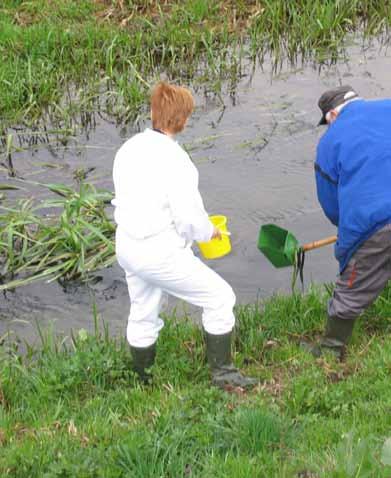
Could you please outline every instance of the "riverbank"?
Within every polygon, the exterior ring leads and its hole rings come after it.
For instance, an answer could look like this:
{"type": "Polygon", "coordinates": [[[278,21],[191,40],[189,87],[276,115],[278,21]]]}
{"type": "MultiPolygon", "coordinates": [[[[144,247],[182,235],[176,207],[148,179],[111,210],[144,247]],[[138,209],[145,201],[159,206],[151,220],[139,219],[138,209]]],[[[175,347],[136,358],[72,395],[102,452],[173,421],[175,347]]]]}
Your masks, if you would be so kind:
{"type": "Polygon", "coordinates": [[[222,89],[231,92],[242,75],[242,59],[262,60],[267,52],[271,52],[276,69],[285,58],[292,62],[311,59],[319,64],[335,61],[342,56],[346,35],[355,31],[363,31],[365,37],[386,33],[391,23],[391,14],[387,0],[362,2],[358,0],[337,2],[268,0],[244,2],[195,0],[160,2],[155,1],[61,0],[54,2],[47,0],[28,2],[5,0],[0,8],[0,50],[2,57],[0,68],[0,112],[3,147],[6,148],[6,130],[9,125],[30,126],[40,122],[54,124],[66,130],[71,126],[71,117],[77,114],[87,123],[92,112],[108,115],[119,122],[138,121],[151,83],[163,75],[183,83],[190,82],[194,88],[203,86],[207,93],[220,95],[222,89]]]}
{"type": "Polygon", "coordinates": [[[313,339],[322,331],[328,290],[313,290],[305,296],[273,297],[256,306],[239,308],[235,361],[245,372],[260,378],[260,387],[247,394],[239,390],[226,392],[210,387],[205,361],[201,331],[185,318],[168,317],[160,338],[152,388],[141,388],[131,375],[131,359],[125,341],[114,337],[95,319],[95,335],[79,329],[68,339],[55,338],[51,332],[41,332],[42,344],[20,357],[14,345],[3,342],[0,370],[0,469],[1,475],[18,478],[49,477],[181,477],[297,477],[330,478],[365,477],[388,478],[391,471],[390,438],[391,434],[390,393],[391,348],[390,335],[391,289],[387,290],[359,323],[345,363],[337,363],[331,356],[315,360],[296,345],[301,338],[313,339]]]}

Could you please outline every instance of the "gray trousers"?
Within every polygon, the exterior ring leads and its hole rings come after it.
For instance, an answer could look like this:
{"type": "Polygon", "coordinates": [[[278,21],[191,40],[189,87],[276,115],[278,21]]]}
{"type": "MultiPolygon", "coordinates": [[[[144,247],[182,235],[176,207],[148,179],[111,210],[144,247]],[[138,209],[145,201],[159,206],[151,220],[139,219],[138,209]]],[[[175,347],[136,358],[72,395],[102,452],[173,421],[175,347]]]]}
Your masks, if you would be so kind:
{"type": "Polygon", "coordinates": [[[351,319],[355,319],[375,300],[385,287],[391,278],[391,224],[388,224],[374,234],[366,241],[362,245],[355,253],[352,257],[347,266],[337,281],[333,296],[330,300],[328,306],[328,313],[330,318],[351,319]]]}

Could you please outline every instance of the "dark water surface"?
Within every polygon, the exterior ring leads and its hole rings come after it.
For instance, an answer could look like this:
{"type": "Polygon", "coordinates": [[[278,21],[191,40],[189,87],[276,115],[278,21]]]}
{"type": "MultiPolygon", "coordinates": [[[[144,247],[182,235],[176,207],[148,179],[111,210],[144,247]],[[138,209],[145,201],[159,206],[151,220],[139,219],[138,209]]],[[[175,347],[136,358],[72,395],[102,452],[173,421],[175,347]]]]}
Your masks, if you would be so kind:
{"type": "MultiPolygon", "coordinates": [[[[224,96],[225,109],[217,100],[202,96],[197,97],[197,109],[186,131],[177,140],[186,146],[200,172],[200,188],[208,211],[212,214],[224,214],[228,217],[233,249],[231,255],[208,263],[232,284],[240,303],[249,303],[278,291],[290,292],[291,268],[275,269],[257,250],[256,243],[260,225],[271,222],[291,230],[301,242],[316,240],[336,233],[335,228],[324,218],[316,199],[313,166],[316,145],[324,129],[315,127],[320,116],[316,101],[324,90],[339,84],[351,84],[364,98],[391,97],[391,54],[384,48],[379,50],[378,44],[364,50],[357,44],[348,50],[349,59],[330,68],[316,69],[310,66],[285,68],[281,74],[271,75],[271,67],[265,66],[242,78],[234,96],[224,96]]],[[[77,287],[71,284],[65,291],[58,283],[37,283],[8,292],[0,298],[0,337],[9,331],[30,339],[36,336],[36,321],[45,326],[52,322],[56,331],[68,333],[70,328],[91,328],[93,303],[113,333],[124,333],[129,307],[128,296],[123,272],[118,265],[98,273],[100,280],[93,285],[77,287]]],[[[112,190],[111,170],[115,152],[131,132],[122,130],[103,118],[95,116],[96,126],[66,144],[41,145],[13,155],[14,166],[18,174],[26,179],[44,182],[70,182],[75,170],[95,168],[87,179],[112,190]]],[[[333,257],[333,247],[329,246],[307,255],[305,273],[306,285],[333,281],[337,273],[337,264],[333,257]]],[[[184,303],[172,302],[180,313],[190,309],[184,303]]],[[[27,188],[37,197],[43,194],[42,188],[27,188]]],[[[9,180],[2,172],[2,183],[9,180]]]]}

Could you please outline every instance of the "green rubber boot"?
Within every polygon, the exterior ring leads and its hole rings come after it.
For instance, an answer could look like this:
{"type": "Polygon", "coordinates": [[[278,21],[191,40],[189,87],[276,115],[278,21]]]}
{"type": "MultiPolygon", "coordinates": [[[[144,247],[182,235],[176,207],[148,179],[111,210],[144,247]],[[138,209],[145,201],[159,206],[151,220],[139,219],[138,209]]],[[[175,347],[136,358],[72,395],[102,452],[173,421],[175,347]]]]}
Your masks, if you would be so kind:
{"type": "Polygon", "coordinates": [[[345,353],[347,344],[352,334],[354,326],[355,319],[342,319],[335,317],[328,317],[325,333],[318,344],[314,344],[302,343],[302,347],[312,354],[313,356],[317,358],[321,356],[323,352],[328,351],[332,352],[338,360],[343,360],[345,353]]]}
{"type": "Polygon", "coordinates": [[[136,372],[141,382],[145,384],[149,384],[152,380],[152,376],[148,369],[154,364],[156,353],[156,342],[150,346],[145,348],[142,348],[130,346],[130,348],[133,360],[133,371],[136,372]]]}
{"type": "Polygon", "coordinates": [[[231,342],[232,332],[221,335],[213,335],[205,332],[205,336],[208,362],[211,368],[212,382],[215,386],[223,389],[227,386],[238,387],[249,389],[258,384],[258,379],[247,377],[241,374],[239,370],[235,368],[232,362],[231,351],[231,342]]]}

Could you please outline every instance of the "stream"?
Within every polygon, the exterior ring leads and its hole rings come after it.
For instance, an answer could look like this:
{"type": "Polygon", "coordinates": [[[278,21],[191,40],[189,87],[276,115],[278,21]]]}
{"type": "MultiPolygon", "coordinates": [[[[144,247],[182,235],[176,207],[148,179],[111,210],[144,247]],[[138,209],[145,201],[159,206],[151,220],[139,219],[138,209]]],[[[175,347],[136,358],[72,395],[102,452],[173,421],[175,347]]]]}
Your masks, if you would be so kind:
{"type": "MultiPolygon", "coordinates": [[[[313,165],[317,143],[325,128],[316,126],[320,118],[317,102],[324,90],[340,84],[351,84],[362,97],[369,98],[391,97],[391,53],[376,42],[364,49],[358,41],[347,50],[347,59],[330,67],[302,66],[286,66],[277,74],[273,74],[271,63],[266,63],[242,76],[234,93],[223,95],[224,107],[215,96],[198,91],[196,95],[197,106],[186,130],[177,139],[188,151],[200,172],[200,189],[208,213],[226,215],[231,233],[232,251],[230,255],[207,263],[231,284],[237,295],[238,303],[250,303],[278,292],[290,293],[292,268],[275,269],[257,249],[258,230],[262,224],[273,223],[292,231],[301,242],[309,242],[337,233],[324,217],[316,198],[313,165]]],[[[70,329],[93,328],[93,308],[108,325],[111,333],[124,334],[129,307],[129,301],[124,274],[118,265],[95,273],[96,280],[87,285],[70,284],[65,288],[58,283],[38,282],[0,295],[0,337],[7,334],[31,341],[37,340],[37,323],[44,328],[51,324],[56,332],[68,334],[70,329]]],[[[93,125],[66,143],[28,145],[28,133],[14,132],[24,150],[13,155],[13,164],[17,174],[26,179],[44,182],[70,182],[76,170],[90,171],[87,180],[112,191],[111,169],[116,150],[135,130],[119,127],[108,119],[95,115],[93,125]]],[[[305,268],[305,285],[335,281],[338,270],[331,245],[307,254],[305,268]]],[[[30,187],[25,190],[9,192],[9,199],[31,195],[38,197],[43,194],[42,189],[30,187]]],[[[169,306],[178,316],[184,312],[198,314],[189,305],[171,300],[169,306]]],[[[1,183],[12,181],[2,172],[1,183]]],[[[148,120],[140,123],[141,129],[149,125],[148,120]]]]}

